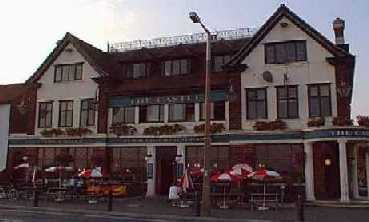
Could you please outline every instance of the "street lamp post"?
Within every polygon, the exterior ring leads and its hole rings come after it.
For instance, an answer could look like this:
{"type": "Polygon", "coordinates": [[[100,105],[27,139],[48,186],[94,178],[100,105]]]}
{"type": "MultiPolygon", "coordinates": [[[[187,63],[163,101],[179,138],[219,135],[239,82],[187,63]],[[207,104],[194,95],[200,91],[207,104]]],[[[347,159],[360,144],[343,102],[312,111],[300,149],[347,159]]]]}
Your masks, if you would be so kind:
{"type": "Polygon", "coordinates": [[[204,171],[202,193],[201,216],[210,216],[210,180],[209,176],[210,162],[208,158],[208,154],[210,149],[211,144],[211,140],[209,132],[210,128],[210,105],[209,101],[210,81],[210,76],[209,76],[211,65],[211,46],[210,48],[211,40],[211,33],[201,21],[201,19],[196,12],[189,12],[189,16],[193,23],[198,23],[203,28],[207,35],[206,46],[206,62],[205,85],[205,96],[204,100],[205,106],[205,117],[204,148],[204,171]]]}

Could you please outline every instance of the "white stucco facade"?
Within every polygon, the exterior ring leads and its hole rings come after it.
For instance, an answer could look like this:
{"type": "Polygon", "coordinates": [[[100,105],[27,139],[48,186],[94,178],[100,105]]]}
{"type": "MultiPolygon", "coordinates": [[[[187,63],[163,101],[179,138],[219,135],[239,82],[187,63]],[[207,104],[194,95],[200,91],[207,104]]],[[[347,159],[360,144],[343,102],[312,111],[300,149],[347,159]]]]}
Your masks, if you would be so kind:
{"type": "MultiPolygon", "coordinates": [[[[326,57],[332,57],[332,54],[302,30],[292,23],[287,17],[282,18],[241,63],[247,64],[248,68],[241,74],[241,85],[242,89],[241,93],[242,117],[242,128],[246,130],[251,130],[256,120],[247,120],[246,99],[246,88],[267,88],[267,104],[268,120],[271,121],[277,119],[277,91],[276,86],[281,86],[285,84],[284,79],[284,74],[287,74],[288,80],[287,85],[298,85],[298,97],[299,119],[289,119],[285,120],[289,129],[298,129],[305,128],[309,118],[308,95],[308,84],[330,83],[331,91],[332,116],[336,116],[337,112],[335,68],[326,61],[326,57]],[[291,40],[306,40],[307,61],[299,62],[295,62],[287,64],[265,64],[264,44],[272,42],[282,42],[291,40]],[[273,82],[269,83],[264,80],[262,74],[265,70],[272,73],[273,77],[273,82]],[[288,23],[287,27],[282,27],[280,23],[288,23]]],[[[326,123],[330,125],[330,117],[326,123]]]]}
{"type": "Polygon", "coordinates": [[[9,124],[10,114],[10,104],[0,104],[0,171],[4,170],[6,168],[8,151],[9,124]]]}
{"type": "MultiPolygon", "coordinates": [[[[68,44],[60,54],[44,73],[38,82],[41,83],[41,87],[37,90],[37,106],[35,132],[38,135],[42,129],[38,128],[38,124],[39,104],[41,102],[53,101],[53,111],[52,128],[58,128],[59,108],[59,100],[73,100],[73,127],[76,128],[80,127],[80,112],[81,100],[86,99],[96,98],[97,93],[97,85],[91,78],[100,76],[94,69],[76,49],[72,44],[68,44]],[[78,80],[59,82],[55,83],[54,80],[55,65],[62,64],[68,64],[83,63],[82,76],[82,80],[78,80]]],[[[94,132],[96,132],[97,113],[96,111],[95,126],[89,128],[94,132]]]]}

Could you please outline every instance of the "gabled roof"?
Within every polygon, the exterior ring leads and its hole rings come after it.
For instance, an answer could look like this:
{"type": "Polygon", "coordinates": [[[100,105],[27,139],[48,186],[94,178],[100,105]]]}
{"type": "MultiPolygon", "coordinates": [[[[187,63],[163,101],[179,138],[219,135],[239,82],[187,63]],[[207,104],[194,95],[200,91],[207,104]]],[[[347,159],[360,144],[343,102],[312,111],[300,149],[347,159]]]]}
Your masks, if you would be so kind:
{"type": "Polygon", "coordinates": [[[279,21],[284,17],[288,18],[289,20],[321,45],[327,50],[335,56],[352,56],[352,55],[334,44],[302,19],[287,7],[283,3],[264,24],[255,34],[250,41],[246,44],[235,54],[231,60],[227,65],[229,67],[239,64],[248,56],[251,52],[264,38],[279,21]]]}
{"type": "Polygon", "coordinates": [[[8,104],[17,99],[17,98],[27,92],[27,86],[26,88],[25,84],[10,84],[8,85],[0,85],[0,104],[8,104]]]}
{"type": "Polygon", "coordinates": [[[41,65],[36,71],[26,82],[28,83],[37,81],[50,66],[70,42],[77,50],[96,71],[102,76],[107,75],[115,71],[115,67],[112,59],[109,54],[102,51],[96,48],[90,44],[78,38],[71,34],[72,33],[67,32],[63,39],[61,40],[41,65]]]}

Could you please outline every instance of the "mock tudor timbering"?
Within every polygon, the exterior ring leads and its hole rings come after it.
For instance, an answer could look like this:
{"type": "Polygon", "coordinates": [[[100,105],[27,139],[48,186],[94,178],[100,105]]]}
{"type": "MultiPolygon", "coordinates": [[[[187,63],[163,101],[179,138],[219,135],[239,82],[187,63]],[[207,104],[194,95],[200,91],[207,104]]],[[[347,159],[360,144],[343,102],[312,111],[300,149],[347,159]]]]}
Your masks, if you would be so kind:
{"type": "MultiPolygon", "coordinates": [[[[70,164],[77,169],[91,167],[98,164],[92,160],[100,159],[104,173],[112,177],[125,178],[124,172],[133,172],[138,183],[146,185],[147,195],[165,194],[168,187],[184,168],[202,167],[202,153],[203,137],[201,132],[205,66],[205,43],[185,43],[172,46],[134,49],[120,52],[115,50],[104,52],[68,33],[67,33],[33,75],[23,84],[6,87],[0,86],[0,108],[2,119],[9,115],[10,129],[0,130],[9,145],[0,143],[3,153],[9,149],[8,158],[0,158],[1,165],[7,165],[10,172],[19,161],[21,156],[30,156],[32,164],[44,167],[54,163],[55,156],[62,152],[67,152],[75,158],[70,164]],[[171,169],[174,161],[176,165],[175,170],[171,169]]],[[[343,37],[343,29],[338,31],[339,44],[334,44],[282,4],[278,9],[254,35],[230,40],[223,39],[212,42],[213,68],[211,75],[212,122],[214,127],[210,160],[213,166],[224,170],[236,163],[246,163],[256,168],[261,164],[277,170],[293,184],[289,193],[292,200],[298,186],[305,186],[306,200],[325,199],[337,199],[348,201],[352,192],[357,199],[360,188],[366,184],[360,176],[366,170],[369,175],[369,158],[364,157],[367,148],[361,145],[369,142],[369,129],[354,127],[335,127],[332,123],[334,117],[350,117],[355,58],[349,51],[343,37]],[[322,127],[308,127],[307,123],[312,117],[324,119],[322,127]],[[265,132],[256,131],[253,126],[257,126],[265,132]]]]}

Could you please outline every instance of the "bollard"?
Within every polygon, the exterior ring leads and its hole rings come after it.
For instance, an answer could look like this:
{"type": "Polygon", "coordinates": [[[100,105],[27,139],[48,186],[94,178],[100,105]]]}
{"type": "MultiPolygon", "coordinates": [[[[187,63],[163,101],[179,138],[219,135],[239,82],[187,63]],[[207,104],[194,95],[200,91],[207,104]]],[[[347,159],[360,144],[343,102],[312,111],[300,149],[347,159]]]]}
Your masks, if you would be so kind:
{"type": "Polygon", "coordinates": [[[38,207],[39,198],[39,194],[37,189],[35,188],[33,191],[33,207],[38,207]]]}
{"type": "Polygon", "coordinates": [[[297,221],[303,222],[304,220],[304,206],[303,199],[301,194],[298,194],[297,205],[297,221]]]}
{"type": "Polygon", "coordinates": [[[195,206],[196,216],[200,216],[201,209],[200,200],[198,193],[198,191],[195,191],[195,206]]]}
{"type": "Polygon", "coordinates": [[[111,212],[113,207],[113,200],[112,189],[109,189],[108,198],[108,211],[111,212]]]}

